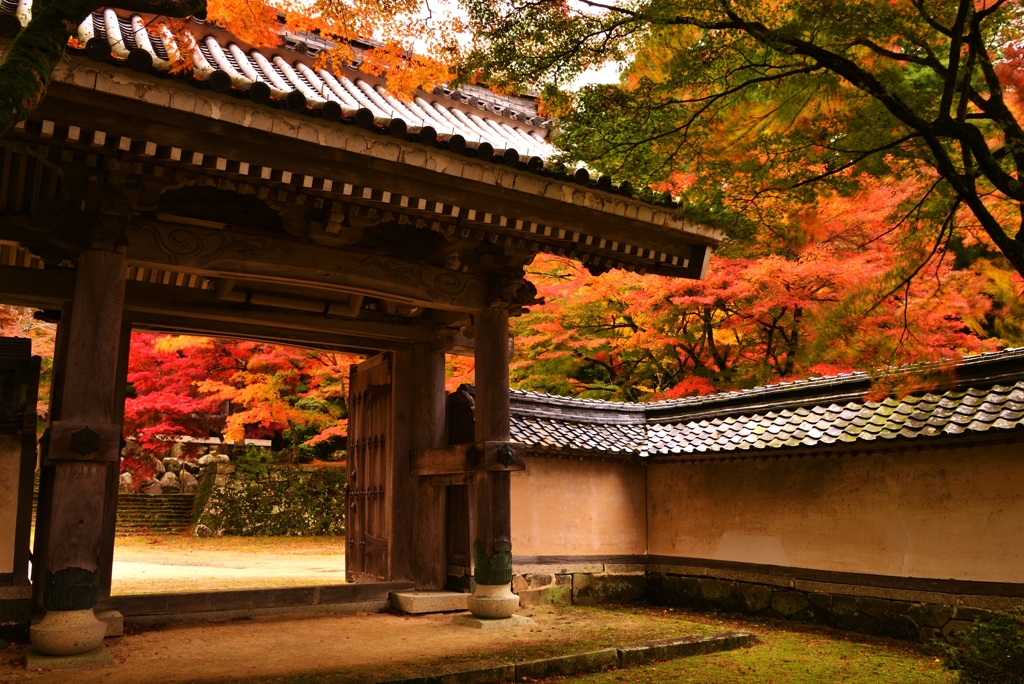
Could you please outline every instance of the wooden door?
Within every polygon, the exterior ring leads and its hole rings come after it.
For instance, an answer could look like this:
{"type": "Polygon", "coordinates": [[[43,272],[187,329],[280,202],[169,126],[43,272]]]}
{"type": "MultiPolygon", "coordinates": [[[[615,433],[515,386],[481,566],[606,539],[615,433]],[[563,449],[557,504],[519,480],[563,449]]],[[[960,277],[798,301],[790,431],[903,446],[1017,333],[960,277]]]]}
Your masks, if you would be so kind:
{"type": "Polygon", "coordinates": [[[348,452],[347,457],[347,512],[346,529],[347,543],[346,574],[348,582],[390,581],[389,561],[390,493],[388,483],[391,479],[389,451],[393,442],[393,355],[387,351],[353,367],[350,372],[348,452]]]}

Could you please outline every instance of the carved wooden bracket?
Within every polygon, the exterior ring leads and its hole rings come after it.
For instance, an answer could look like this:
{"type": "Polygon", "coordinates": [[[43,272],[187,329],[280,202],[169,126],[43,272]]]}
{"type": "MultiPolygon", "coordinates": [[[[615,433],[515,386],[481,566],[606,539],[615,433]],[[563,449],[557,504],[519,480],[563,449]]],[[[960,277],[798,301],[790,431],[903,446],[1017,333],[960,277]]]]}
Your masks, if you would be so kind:
{"type": "Polygon", "coordinates": [[[456,445],[422,450],[412,450],[411,455],[411,474],[427,476],[442,475],[452,475],[490,471],[525,471],[525,445],[520,443],[497,441],[489,441],[481,443],[456,445]]]}
{"type": "Polygon", "coordinates": [[[48,442],[44,454],[44,461],[46,465],[59,461],[119,462],[121,448],[122,426],[117,424],[91,423],[87,424],[67,421],[54,421],[48,431],[48,442]]]}

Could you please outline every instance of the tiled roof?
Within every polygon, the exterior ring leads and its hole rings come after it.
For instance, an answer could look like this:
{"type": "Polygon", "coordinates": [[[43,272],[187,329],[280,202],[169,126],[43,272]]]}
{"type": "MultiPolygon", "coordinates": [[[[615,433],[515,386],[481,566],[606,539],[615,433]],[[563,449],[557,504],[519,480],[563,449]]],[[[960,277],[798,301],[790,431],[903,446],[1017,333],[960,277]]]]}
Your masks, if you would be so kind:
{"type": "MultiPolygon", "coordinates": [[[[283,45],[276,49],[246,49],[221,30],[194,19],[190,28],[199,49],[194,52],[194,70],[185,77],[219,92],[247,96],[260,104],[280,103],[294,111],[319,115],[329,120],[356,122],[367,126],[376,125],[400,137],[417,136],[426,129],[454,147],[477,149],[486,142],[485,148],[503,154],[512,149],[525,162],[534,156],[542,161],[557,151],[543,139],[550,121],[538,116],[535,108],[528,100],[493,97],[480,87],[454,91],[440,87],[430,94],[421,90],[411,102],[402,102],[388,95],[381,80],[361,73],[355,65],[348,65],[346,76],[312,68],[313,59],[320,51],[334,47],[331,42],[317,36],[282,32],[283,45]],[[455,101],[469,107],[456,107],[455,101]]],[[[91,14],[79,27],[78,40],[90,57],[102,60],[111,58],[137,70],[170,75],[170,54],[177,50],[173,36],[166,29],[159,35],[147,31],[147,21],[139,14],[124,14],[109,8],[91,14]]]]}
{"type": "MultiPolygon", "coordinates": [[[[533,450],[650,457],[718,458],[758,454],[775,450],[848,444],[868,444],[904,439],[1000,432],[1024,427],[1024,348],[967,357],[955,367],[951,388],[870,402],[862,398],[871,386],[872,376],[864,372],[812,379],[710,396],[639,404],[574,399],[512,390],[512,440],[523,442],[533,450]]],[[[890,373],[918,373],[936,370],[928,365],[889,369],[890,373]]]]}
{"type": "MultiPolygon", "coordinates": [[[[437,146],[498,163],[505,163],[538,174],[673,209],[679,204],[669,193],[654,194],[648,187],[635,191],[630,182],[614,182],[610,176],[593,176],[583,164],[574,169],[546,163],[558,150],[545,140],[552,121],[539,114],[534,98],[500,95],[478,85],[467,85],[455,90],[441,84],[429,92],[418,90],[410,103],[397,100],[385,91],[386,80],[359,71],[361,51],[373,46],[371,41],[351,43],[357,56],[342,75],[315,67],[318,54],[335,44],[317,35],[292,33],[281,29],[282,46],[272,49],[255,49],[245,45],[217,26],[192,17],[190,30],[197,42],[192,72],[171,74],[172,56],[177,50],[173,35],[164,27],[158,33],[144,15],[108,8],[94,12],[80,24],[76,40],[68,50],[89,58],[185,82],[223,94],[246,97],[258,104],[284,108],[333,122],[352,123],[410,141],[437,146]]],[[[0,37],[11,38],[31,19],[25,0],[0,0],[0,37]]]]}

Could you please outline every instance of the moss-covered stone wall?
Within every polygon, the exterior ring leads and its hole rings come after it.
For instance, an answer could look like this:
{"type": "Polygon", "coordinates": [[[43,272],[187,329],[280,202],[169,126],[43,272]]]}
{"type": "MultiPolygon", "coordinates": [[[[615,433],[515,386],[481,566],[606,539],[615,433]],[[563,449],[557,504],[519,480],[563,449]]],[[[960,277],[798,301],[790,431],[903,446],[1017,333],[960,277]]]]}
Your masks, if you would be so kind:
{"type": "Polygon", "coordinates": [[[236,468],[234,464],[216,463],[206,468],[202,475],[193,512],[193,534],[197,536],[253,536],[257,535],[274,536],[290,535],[295,536],[344,535],[345,470],[337,467],[268,466],[257,472],[246,472],[236,468]]]}

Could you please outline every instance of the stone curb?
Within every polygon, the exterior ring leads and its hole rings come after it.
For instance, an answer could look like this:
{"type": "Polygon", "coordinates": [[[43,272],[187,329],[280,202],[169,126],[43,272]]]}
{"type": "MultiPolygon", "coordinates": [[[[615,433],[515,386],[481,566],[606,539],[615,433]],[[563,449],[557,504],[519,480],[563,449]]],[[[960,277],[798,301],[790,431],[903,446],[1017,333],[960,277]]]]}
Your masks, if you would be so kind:
{"type": "Polygon", "coordinates": [[[516,681],[539,679],[556,676],[562,676],[580,673],[598,672],[619,666],[619,651],[615,648],[608,648],[595,651],[545,658],[515,664],[515,677],[516,681]]]}
{"type": "Polygon", "coordinates": [[[396,680],[388,680],[385,684],[498,684],[515,681],[515,665],[511,664],[491,665],[442,674],[396,680]]]}
{"type": "Polygon", "coordinates": [[[620,667],[625,668],[649,663],[736,649],[755,644],[758,640],[754,634],[743,632],[724,632],[705,637],[687,637],[679,639],[669,639],[618,648],[620,667]]]}
{"type": "Polygon", "coordinates": [[[705,637],[698,636],[659,640],[619,647],[613,647],[589,652],[544,658],[515,664],[491,665],[443,674],[396,680],[388,680],[387,684],[499,684],[603,671],[613,668],[625,668],[686,657],[731,650],[756,644],[758,640],[754,634],[745,632],[722,632],[705,637]]]}

